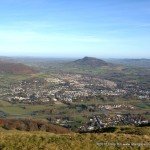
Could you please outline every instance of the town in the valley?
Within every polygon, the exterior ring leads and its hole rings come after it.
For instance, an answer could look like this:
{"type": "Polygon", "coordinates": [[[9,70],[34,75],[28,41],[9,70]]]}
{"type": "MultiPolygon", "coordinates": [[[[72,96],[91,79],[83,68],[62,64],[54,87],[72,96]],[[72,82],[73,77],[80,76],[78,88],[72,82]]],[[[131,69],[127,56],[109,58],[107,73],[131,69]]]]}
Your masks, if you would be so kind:
{"type": "MultiPolygon", "coordinates": [[[[138,108],[133,104],[129,103],[128,99],[132,99],[140,101],[142,100],[145,101],[149,100],[150,96],[150,92],[146,89],[136,83],[135,81],[131,82],[126,81],[122,83],[104,79],[97,76],[87,75],[83,74],[65,73],[59,73],[35,76],[29,78],[15,83],[10,84],[7,88],[1,90],[0,96],[7,101],[12,104],[25,104],[24,109],[26,109],[26,105],[59,105],[65,105],[64,109],[74,110],[75,116],[77,112],[77,114],[83,118],[78,120],[78,125],[73,125],[77,123],[76,122],[69,112],[67,113],[60,110],[60,112],[50,109],[34,111],[30,114],[33,117],[37,116],[41,114],[45,114],[48,121],[54,124],[57,124],[67,128],[77,127],[79,131],[84,132],[91,131],[108,127],[112,127],[120,125],[134,125],[145,124],[149,123],[149,118],[145,118],[145,116],[149,116],[150,114],[148,111],[141,111],[139,114],[138,108]],[[123,101],[112,103],[119,99],[123,99],[123,101]]],[[[0,115],[5,117],[8,116],[1,111],[0,115]]]]}

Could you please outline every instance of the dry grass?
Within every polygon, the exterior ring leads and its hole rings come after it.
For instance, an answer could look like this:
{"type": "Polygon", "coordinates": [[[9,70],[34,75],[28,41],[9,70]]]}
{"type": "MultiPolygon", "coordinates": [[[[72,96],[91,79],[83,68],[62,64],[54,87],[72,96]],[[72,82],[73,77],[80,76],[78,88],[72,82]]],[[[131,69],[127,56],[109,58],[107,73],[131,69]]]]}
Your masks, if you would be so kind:
{"type": "Polygon", "coordinates": [[[43,132],[34,132],[14,131],[0,131],[0,149],[7,150],[112,150],[121,150],[131,150],[138,149],[143,150],[147,150],[150,148],[147,146],[124,146],[108,145],[110,146],[105,145],[103,146],[97,144],[103,143],[107,143],[111,144],[120,143],[126,144],[127,143],[138,143],[145,144],[149,143],[150,145],[150,136],[148,135],[142,135],[120,134],[109,133],[97,134],[74,134],[76,133],[64,134],[62,135],[43,132]]]}

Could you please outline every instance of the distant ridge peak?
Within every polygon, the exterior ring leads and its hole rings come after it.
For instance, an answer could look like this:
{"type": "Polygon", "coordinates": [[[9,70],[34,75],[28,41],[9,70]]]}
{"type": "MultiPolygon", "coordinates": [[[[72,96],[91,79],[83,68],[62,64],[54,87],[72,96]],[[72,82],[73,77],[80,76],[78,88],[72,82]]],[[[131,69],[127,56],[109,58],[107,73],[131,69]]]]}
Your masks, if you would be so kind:
{"type": "Polygon", "coordinates": [[[84,60],[94,59],[98,59],[99,58],[85,56],[83,59],[84,60]]]}
{"type": "Polygon", "coordinates": [[[108,63],[100,59],[93,57],[86,57],[88,56],[85,57],[81,59],[79,59],[73,62],[77,65],[84,66],[96,67],[107,66],[108,64],[108,63]]]}

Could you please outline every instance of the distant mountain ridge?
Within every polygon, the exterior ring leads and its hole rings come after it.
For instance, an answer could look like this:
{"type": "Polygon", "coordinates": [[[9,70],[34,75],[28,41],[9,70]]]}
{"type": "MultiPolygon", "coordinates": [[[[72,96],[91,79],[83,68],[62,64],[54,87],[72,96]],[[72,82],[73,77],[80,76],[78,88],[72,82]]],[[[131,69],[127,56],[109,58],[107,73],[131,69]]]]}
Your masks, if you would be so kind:
{"type": "Polygon", "coordinates": [[[37,72],[36,70],[26,65],[19,63],[12,63],[4,61],[0,61],[0,73],[5,73],[20,74],[33,74],[37,72]]]}
{"type": "Polygon", "coordinates": [[[134,67],[139,67],[150,68],[150,59],[111,59],[106,61],[109,61],[107,62],[118,64],[129,66],[134,67]]]}
{"type": "Polygon", "coordinates": [[[79,59],[73,62],[75,65],[84,66],[95,67],[108,66],[108,63],[103,60],[97,58],[91,57],[84,57],[83,59],[79,59]]]}

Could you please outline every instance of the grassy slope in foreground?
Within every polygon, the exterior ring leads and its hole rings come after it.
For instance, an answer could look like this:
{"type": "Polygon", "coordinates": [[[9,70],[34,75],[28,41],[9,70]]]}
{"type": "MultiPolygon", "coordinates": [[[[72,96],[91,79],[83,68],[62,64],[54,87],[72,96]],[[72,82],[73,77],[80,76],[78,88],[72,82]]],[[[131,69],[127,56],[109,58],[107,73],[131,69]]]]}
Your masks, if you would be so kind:
{"type": "Polygon", "coordinates": [[[150,143],[150,138],[149,133],[147,134],[145,133],[141,135],[130,134],[116,133],[112,133],[92,134],[78,134],[74,133],[59,135],[61,134],[55,134],[43,132],[33,132],[15,131],[11,131],[1,130],[0,133],[0,149],[15,150],[40,150],[38,149],[45,150],[96,150],[117,150],[115,149],[121,150],[119,149],[126,150],[134,150],[138,149],[143,150],[148,150],[150,146],[146,145],[150,143]],[[129,143],[135,144],[133,143],[140,144],[145,144],[145,146],[141,145],[142,146],[126,146],[121,144],[131,144],[129,143]],[[108,146],[104,144],[108,144],[106,143],[111,144],[108,146]],[[116,146],[117,143],[121,145],[116,146]],[[100,144],[102,144],[103,142],[104,146],[100,144]]]}

